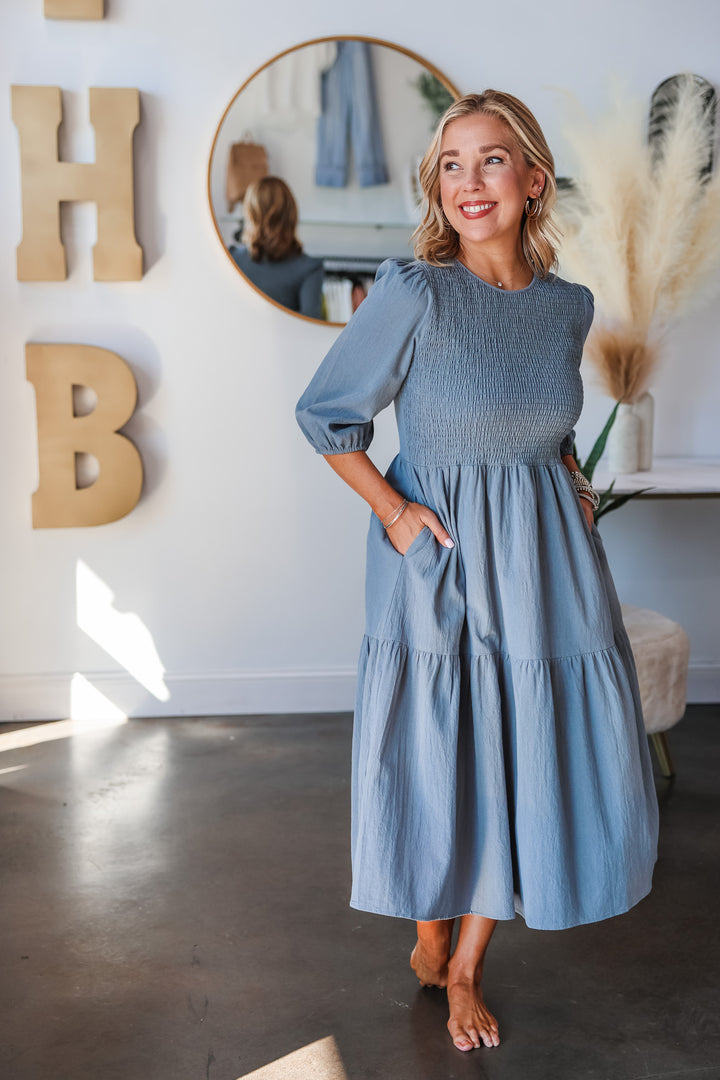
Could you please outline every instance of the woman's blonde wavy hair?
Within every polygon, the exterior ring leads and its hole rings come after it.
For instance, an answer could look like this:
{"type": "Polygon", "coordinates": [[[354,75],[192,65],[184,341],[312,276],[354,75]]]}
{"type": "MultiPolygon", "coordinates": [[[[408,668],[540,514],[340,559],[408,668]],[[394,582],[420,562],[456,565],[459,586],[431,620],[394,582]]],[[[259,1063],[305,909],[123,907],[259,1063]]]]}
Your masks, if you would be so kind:
{"type": "Polygon", "coordinates": [[[253,260],[276,262],[302,253],[302,246],[296,236],[298,214],[296,201],[288,185],[280,177],[266,176],[248,186],[243,202],[244,227],[243,238],[253,260]]]}
{"type": "Polygon", "coordinates": [[[552,210],[557,198],[554,159],[537,120],[524,103],[509,93],[488,89],[479,94],[468,94],[455,101],[441,117],[430,145],[420,165],[419,176],[424,197],[421,223],[413,233],[415,257],[438,267],[457,257],[460,249],[460,239],[443,212],[440,195],[440,155],[442,139],[447,126],[456,119],[476,114],[496,117],[506,125],[529,167],[539,166],[545,173],[545,183],[542,193],[542,210],[538,217],[529,217],[524,211],[521,228],[523,253],[539,278],[545,278],[558,267],[557,249],[561,235],[552,217],[552,210]]]}

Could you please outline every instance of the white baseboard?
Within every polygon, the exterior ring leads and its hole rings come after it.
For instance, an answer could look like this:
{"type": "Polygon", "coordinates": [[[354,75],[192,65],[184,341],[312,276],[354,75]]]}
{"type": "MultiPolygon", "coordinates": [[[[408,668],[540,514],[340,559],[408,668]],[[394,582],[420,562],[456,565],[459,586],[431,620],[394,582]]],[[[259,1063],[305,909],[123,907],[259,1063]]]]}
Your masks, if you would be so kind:
{"type": "MultiPolygon", "coordinates": [[[[138,717],[242,715],[353,711],[357,673],[351,669],[320,671],[266,671],[164,676],[167,698],[160,700],[128,674],[97,672],[80,675],[85,691],[81,696],[89,703],[84,709],[96,707],[100,713],[138,717]]],[[[77,673],[12,676],[0,676],[0,722],[65,719],[78,714],[77,673]]]]}
{"type": "MultiPolygon", "coordinates": [[[[352,711],[354,707],[356,672],[350,669],[309,671],[266,671],[164,676],[167,698],[161,701],[128,674],[118,673],[12,675],[0,676],[0,722],[14,722],[63,719],[78,715],[78,679],[83,689],[84,711],[93,710],[113,716],[145,717],[249,715],[352,711]]],[[[720,664],[689,665],[687,703],[720,703],[720,664]]]]}

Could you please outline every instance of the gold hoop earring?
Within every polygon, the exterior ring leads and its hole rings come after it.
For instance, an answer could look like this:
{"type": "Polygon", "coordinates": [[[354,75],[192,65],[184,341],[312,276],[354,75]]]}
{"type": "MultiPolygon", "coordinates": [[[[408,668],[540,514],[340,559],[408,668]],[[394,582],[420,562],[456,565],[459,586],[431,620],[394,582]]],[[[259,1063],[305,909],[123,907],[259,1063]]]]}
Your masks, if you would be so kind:
{"type": "Polygon", "coordinates": [[[530,218],[538,218],[542,210],[542,201],[539,195],[534,201],[535,206],[531,207],[530,203],[531,201],[529,197],[526,201],[525,208],[526,215],[530,218]]]}

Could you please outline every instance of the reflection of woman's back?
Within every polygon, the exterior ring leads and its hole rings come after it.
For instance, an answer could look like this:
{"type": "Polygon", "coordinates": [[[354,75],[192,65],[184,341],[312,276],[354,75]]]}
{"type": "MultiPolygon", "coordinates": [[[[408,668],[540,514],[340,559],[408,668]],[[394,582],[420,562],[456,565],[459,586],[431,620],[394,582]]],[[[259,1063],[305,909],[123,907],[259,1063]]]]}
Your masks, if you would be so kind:
{"type": "Polygon", "coordinates": [[[317,318],[322,318],[322,301],[323,267],[322,260],[305,255],[295,233],[297,222],[297,206],[289,186],[281,178],[268,176],[248,186],[243,203],[244,220],[243,245],[230,247],[230,253],[241,271],[266,295],[280,304],[302,314],[317,318]]]}

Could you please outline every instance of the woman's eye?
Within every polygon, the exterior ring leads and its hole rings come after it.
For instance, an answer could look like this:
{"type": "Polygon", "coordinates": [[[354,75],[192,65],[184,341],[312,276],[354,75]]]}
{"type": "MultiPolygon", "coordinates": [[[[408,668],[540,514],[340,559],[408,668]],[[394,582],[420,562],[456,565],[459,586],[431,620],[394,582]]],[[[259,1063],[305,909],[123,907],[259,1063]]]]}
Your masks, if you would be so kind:
{"type": "Polygon", "coordinates": [[[503,159],[499,157],[495,156],[492,156],[487,158],[485,164],[493,163],[494,162],[498,162],[502,163],[503,159]]]}
{"type": "Polygon", "coordinates": [[[449,171],[454,168],[459,166],[458,162],[451,161],[446,162],[444,167],[445,171],[449,171]]]}

